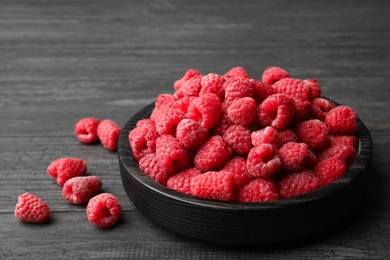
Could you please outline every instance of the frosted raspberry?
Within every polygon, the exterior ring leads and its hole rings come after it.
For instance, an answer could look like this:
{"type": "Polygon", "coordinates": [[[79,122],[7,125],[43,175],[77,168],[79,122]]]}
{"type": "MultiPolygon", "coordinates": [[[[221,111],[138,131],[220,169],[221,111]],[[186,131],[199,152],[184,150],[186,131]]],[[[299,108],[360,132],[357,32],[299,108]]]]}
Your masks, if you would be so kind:
{"type": "Polygon", "coordinates": [[[277,139],[278,141],[275,146],[278,148],[279,148],[284,144],[290,142],[298,142],[298,139],[294,132],[290,129],[284,129],[278,131],[278,137],[277,139]]]}
{"type": "Polygon", "coordinates": [[[295,108],[294,101],[290,98],[283,94],[273,94],[266,98],[260,105],[258,111],[258,118],[260,122],[263,126],[271,126],[277,130],[285,128],[293,117],[295,108]]]}
{"type": "Polygon", "coordinates": [[[201,80],[201,90],[198,96],[202,96],[207,93],[212,93],[216,94],[222,101],[224,98],[224,86],[223,88],[225,81],[226,81],[224,77],[218,74],[214,73],[210,73],[210,74],[203,76],[201,80]]]}
{"type": "Polygon", "coordinates": [[[202,171],[194,167],[190,168],[188,168],[170,177],[167,182],[167,187],[182,193],[192,195],[190,188],[191,180],[194,177],[198,175],[202,174],[202,171]]]}
{"type": "Polygon", "coordinates": [[[256,131],[253,131],[251,134],[251,139],[252,143],[254,146],[258,146],[264,143],[268,143],[277,146],[275,145],[279,142],[279,138],[278,132],[277,130],[270,126],[268,126],[266,127],[256,131]]]}
{"type": "Polygon", "coordinates": [[[232,150],[224,140],[221,136],[216,135],[211,137],[200,147],[195,156],[194,159],[195,166],[199,169],[203,171],[211,171],[216,170],[223,166],[231,159],[232,155],[232,150]]]}
{"type": "Polygon", "coordinates": [[[352,135],[328,135],[330,146],[340,145],[344,146],[348,146],[354,149],[357,147],[358,141],[357,137],[352,135]]]}
{"type": "Polygon", "coordinates": [[[247,167],[248,173],[255,177],[269,178],[277,172],[282,165],[280,157],[278,156],[276,147],[273,145],[265,143],[251,149],[248,155],[247,160],[247,167]]]}
{"type": "Polygon", "coordinates": [[[191,119],[182,119],[177,126],[176,133],[176,137],[185,147],[190,148],[195,148],[199,147],[207,140],[208,136],[208,129],[204,127],[199,123],[191,119]]]}
{"type": "Polygon", "coordinates": [[[92,223],[97,226],[106,228],[114,226],[121,218],[121,213],[122,207],[117,198],[113,194],[107,193],[102,193],[97,195],[90,199],[87,205],[86,209],[88,220],[92,223]]]}
{"type": "Polygon", "coordinates": [[[319,185],[321,187],[325,186],[340,178],[341,176],[345,174],[346,170],[346,168],[343,162],[339,160],[335,159],[325,159],[327,160],[320,161],[315,168],[314,171],[316,175],[319,179],[320,180],[319,185]]]}
{"type": "Polygon", "coordinates": [[[223,111],[222,109],[219,120],[215,126],[210,129],[213,134],[215,135],[219,135],[223,136],[223,135],[228,128],[229,127],[234,124],[230,119],[228,115],[227,110],[223,111]]]}
{"type": "Polygon", "coordinates": [[[246,161],[243,157],[235,156],[222,168],[221,167],[221,171],[230,172],[234,177],[234,185],[233,189],[236,193],[237,192],[252,180],[254,179],[254,177],[248,173],[247,169],[246,168],[246,161]]]}
{"type": "Polygon", "coordinates": [[[316,79],[306,79],[302,81],[305,84],[309,87],[310,91],[309,92],[309,100],[313,100],[313,99],[321,97],[321,88],[316,79]]]}
{"type": "Polygon", "coordinates": [[[279,148],[279,156],[281,160],[282,164],[282,169],[290,172],[303,170],[305,167],[306,158],[308,151],[308,146],[304,143],[290,142],[285,144],[279,148]]]}
{"type": "Polygon", "coordinates": [[[159,163],[159,162],[155,153],[151,153],[153,154],[148,154],[143,157],[139,160],[139,167],[141,171],[142,171],[152,179],[159,183],[165,185],[171,174],[169,174],[163,169],[159,163]]]}
{"type": "Polygon", "coordinates": [[[71,203],[76,204],[82,204],[87,202],[93,197],[98,194],[99,191],[102,186],[102,183],[99,177],[95,176],[82,176],[76,177],[70,179],[66,181],[63,187],[62,192],[64,199],[71,203]]]}
{"type": "Polygon", "coordinates": [[[224,77],[227,78],[236,77],[249,78],[249,76],[247,72],[246,72],[244,68],[240,67],[236,67],[232,68],[224,74],[224,77]]]}
{"type": "Polygon", "coordinates": [[[244,126],[248,127],[249,126],[256,120],[257,116],[256,112],[257,110],[256,103],[254,99],[250,97],[243,97],[245,98],[241,98],[237,99],[231,103],[227,110],[228,115],[231,121],[235,124],[244,126]]]}
{"type": "Polygon", "coordinates": [[[333,134],[344,135],[352,135],[356,133],[356,123],[357,117],[355,112],[351,107],[347,106],[338,106],[328,112],[324,121],[328,128],[329,132],[333,134]]]}
{"type": "Polygon", "coordinates": [[[234,101],[238,99],[246,97],[250,97],[255,98],[257,95],[257,85],[255,81],[247,78],[239,77],[235,77],[227,79],[224,85],[225,91],[225,100],[224,100],[228,106],[234,101]]]}
{"type": "Polygon", "coordinates": [[[269,96],[275,94],[276,92],[272,86],[267,84],[263,82],[258,81],[254,81],[256,82],[257,91],[256,100],[257,103],[260,103],[269,96]]]}
{"type": "Polygon", "coordinates": [[[131,149],[133,156],[137,161],[147,154],[155,152],[156,148],[156,139],[160,136],[156,129],[155,122],[147,118],[142,125],[137,123],[137,126],[129,132],[128,139],[131,149]]]}
{"type": "Polygon", "coordinates": [[[310,169],[314,169],[318,162],[319,161],[317,157],[313,151],[314,150],[308,149],[308,151],[305,158],[305,168],[310,169]]]}
{"type": "Polygon", "coordinates": [[[201,75],[197,75],[195,76],[194,76],[190,79],[184,82],[180,88],[181,89],[176,90],[175,95],[176,96],[179,98],[181,98],[185,96],[190,96],[195,97],[199,96],[199,92],[200,92],[202,87],[201,84],[202,77],[201,75]]]}
{"type": "Polygon", "coordinates": [[[208,199],[227,201],[231,201],[235,200],[235,195],[233,189],[234,179],[233,175],[228,172],[220,171],[209,171],[202,174],[196,176],[191,179],[190,189],[192,194],[198,197],[208,199]]]}
{"type": "Polygon", "coordinates": [[[311,103],[310,108],[312,117],[313,117],[322,121],[324,121],[326,116],[329,111],[336,107],[336,106],[332,101],[322,98],[316,98],[311,101],[311,103]]]}
{"type": "Polygon", "coordinates": [[[67,180],[77,176],[84,176],[87,171],[87,166],[84,160],[83,159],[75,158],[59,158],[54,161],[49,165],[47,169],[47,173],[54,178],[59,185],[63,186],[64,184],[67,180]]]}
{"type": "Polygon", "coordinates": [[[289,97],[294,99],[295,100],[297,99],[303,101],[307,101],[309,98],[310,87],[307,85],[301,80],[293,78],[283,78],[272,85],[276,92],[284,94],[289,97]]]}
{"type": "Polygon", "coordinates": [[[15,217],[21,221],[25,222],[36,223],[42,223],[47,222],[50,218],[50,209],[46,203],[46,202],[37,196],[27,192],[22,194],[18,198],[18,203],[16,204],[14,213],[15,217]]]}
{"type": "Polygon", "coordinates": [[[98,127],[97,132],[100,140],[102,144],[106,149],[114,151],[117,150],[118,141],[121,130],[121,129],[114,121],[107,119],[102,121],[101,121],[98,127]]]}
{"type": "Polygon", "coordinates": [[[316,176],[313,171],[307,170],[302,171],[290,173],[282,177],[276,181],[276,185],[281,199],[290,198],[302,195],[315,190],[319,188],[319,180],[316,176]]]}
{"type": "Polygon", "coordinates": [[[183,119],[185,118],[185,114],[183,112],[176,110],[164,110],[157,112],[154,117],[154,120],[156,124],[156,128],[157,132],[161,135],[166,134],[175,135],[176,131],[177,124],[183,119]]]}
{"type": "Polygon", "coordinates": [[[190,162],[189,154],[186,148],[174,137],[170,135],[163,135],[156,139],[156,155],[160,165],[168,174],[173,174],[186,168],[187,168],[190,162]]]}
{"type": "Polygon", "coordinates": [[[289,78],[290,76],[288,72],[281,68],[276,66],[272,66],[274,67],[270,67],[265,70],[262,75],[262,82],[271,85],[280,80],[284,78],[289,78]]]}
{"type": "Polygon", "coordinates": [[[241,125],[231,125],[226,131],[223,136],[223,138],[227,144],[231,147],[234,153],[238,155],[246,156],[249,152],[253,146],[251,140],[251,131],[247,128],[241,125]]]}
{"type": "Polygon", "coordinates": [[[244,187],[240,190],[237,196],[237,201],[244,202],[260,202],[276,200],[280,197],[276,189],[274,182],[271,180],[257,178],[244,187]]]}
{"type": "Polygon", "coordinates": [[[327,159],[336,159],[342,161],[346,165],[347,169],[354,163],[357,157],[357,155],[356,150],[349,146],[335,145],[327,148],[321,151],[317,154],[317,156],[320,162],[321,161],[327,159]]]}
{"type": "Polygon", "coordinates": [[[328,131],[327,127],[324,122],[317,119],[310,120],[304,121],[298,124],[295,128],[295,133],[299,140],[307,144],[310,149],[317,150],[321,150],[327,147],[329,143],[328,138],[328,131]]]}
{"type": "Polygon", "coordinates": [[[208,93],[210,94],[205,94],[201,97],[197,97],[192,100],[188,108],[187,117],[201,123],[201,125],[208,129],[212,127],[218,123],[220,117],[221,111],[221,103],[219,97],[212,93],[208,93]]]}
{"type": "Polygon", "coordinates": [[[180,89],[183,83],[188,80],[195,76],[197,76],[201,75],[201,73],[194,69],[188,69],[185,73],[183,77],[180,79],[176,81],[175,81],[174,85],[174,89],[176,90],[180,89]]]}
{"type": "Polygon", "coordinates": [[[96,142],[98,139],[97,129],[100,122],[100,120],[96,118],[92,117],[87,117],[89,118],[84,118],[78,121],[75,126],[75,134],[77,138],[80,142],[85,143],[87,144],[96,142]]]}
{"type": "Polygon", "coordinates": [[[173,105],[177,99],[178,98],[170,94],[161,94],[156,98],[155,105],[155,109],[159,110],[163,110],[167,109],[172,108],[173,105]]]}

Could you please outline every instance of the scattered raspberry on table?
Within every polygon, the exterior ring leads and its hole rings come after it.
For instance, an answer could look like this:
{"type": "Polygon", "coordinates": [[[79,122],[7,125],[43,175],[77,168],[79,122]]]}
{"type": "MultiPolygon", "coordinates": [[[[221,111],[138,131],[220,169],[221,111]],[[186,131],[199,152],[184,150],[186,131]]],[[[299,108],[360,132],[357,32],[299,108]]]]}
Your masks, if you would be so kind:
{"type": "Polygon", "coordinates": [[[37,196],[33,194],[27,192],[22,194],[18,198],[18,203],[16,204],[14,214],[16,218],[24,222],[37,223],[42,223],[47,222],[50,218],[50,209],[46,203],[46,202],[37,196]]]}
{"type": "Polygon", "coordinates": [[[57,159],[50,164],[47,168],[47,173],[53,177],[59,185],[63,186],[66,181],[74,177],[79,176],[84,176],[87,171],[87,166],[86,162],[82,159],[78,158],[74,158],[68,157],[70,158],[61,158],[57,159]]]}
{"type": "Polygon", "coordinates": [[[89,201],[89,199],[96,195],[99,191],[102,186],[102,182],[98,176],[80,176],[72,178],[65,182],[62,190],[62,194],[65,199],[71,203],[76,204],[83,204],[89,201]]]}
{"type": "Polygon", "coordinates": [[[86,208],[87,216],[89,221],[95,225],[101,227],[108,228],[113,226],[120,220],[121,216],[122,207],[117,198],[113,194],[109,193],[101,193],[90,199],[86,208]]]}

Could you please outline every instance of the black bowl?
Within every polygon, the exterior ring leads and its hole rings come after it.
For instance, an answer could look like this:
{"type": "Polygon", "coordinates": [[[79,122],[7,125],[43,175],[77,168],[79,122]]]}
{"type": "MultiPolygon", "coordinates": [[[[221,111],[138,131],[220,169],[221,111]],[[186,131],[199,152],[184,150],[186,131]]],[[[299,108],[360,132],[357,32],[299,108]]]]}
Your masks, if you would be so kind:
{"type": "Polygon", "coordinates": [[[140,110],[130,119],[123,128],[119,139],[118,148],[120,171],[123,185],[128,196],[137,208],[148,218],[166,228],[181,234],[200,240],[217,243],[240,245],[257,245],[283,242],[304,237],[315,233],[333,224],[357,205],[360,200],[368,175],[367,167],[371,159],[372,149],[372,140],[368,129],[360,119],[357,120],[358,151],[358,158],[351,168],[339,179],[327,186],[307,194],[293,198],[260,203],[227,202],[207,200],[180,193],[156,182],[141,171],[133,158],[128,141],[128,134],[135,126],[138,120],[149,117],[154,107],[153,103],[140,110]]]}

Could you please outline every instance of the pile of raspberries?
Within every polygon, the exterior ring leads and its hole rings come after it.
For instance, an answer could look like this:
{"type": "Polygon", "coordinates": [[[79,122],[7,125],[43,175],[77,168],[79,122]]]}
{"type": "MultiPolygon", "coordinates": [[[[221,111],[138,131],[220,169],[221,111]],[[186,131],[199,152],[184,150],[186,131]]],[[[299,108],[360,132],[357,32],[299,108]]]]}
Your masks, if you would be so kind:
{"type": "Polygon", "coordinates": [[[351,107],[336,104],[321,95],[321,88],[316,79],[299,79],[291,77],[289,73],[282,68],[274,66],[268,68],[263,72],[261,81],[250,77],[243,67],[234,67],[223,75],[212,73],[204,75],[194,69],[187,70],[183,77],[174,82],[174,94],[162,94],[157,97],[154,109],[150,117],[138,121],[134,129],[130,131],[128,138],[133,156],[142,171],[156,181],[179,192],[206,199],[227,201],[250,202],[261,202],[289,198],[305,194],[327,185],[339,178],[348,170],[357,158],[356,150],[358,143],[356,133],[357,115],[351,107]]]}

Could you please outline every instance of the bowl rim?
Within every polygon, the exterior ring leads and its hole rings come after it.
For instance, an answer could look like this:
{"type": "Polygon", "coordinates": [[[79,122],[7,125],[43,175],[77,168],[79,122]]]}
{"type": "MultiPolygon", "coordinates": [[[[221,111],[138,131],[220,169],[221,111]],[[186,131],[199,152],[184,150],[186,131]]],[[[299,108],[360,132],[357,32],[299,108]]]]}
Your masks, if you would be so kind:
{"type": "MultiPolygon", "coordinates": [[[[358,157],[354,163],[343,176],[326,186],[300,196],[286,199],[281,199],[263,202],[242,202],[232,201],[234,202],[212,200],[200,198],[179,192],[169,188],[164,185],[159,183],[148,176],[138,168],[138,164],[133,157],[128,140],[128,134],[135,126],[140,119],[149,117],[156,103],[152,102],[144,107],[133,115],[126,123],[122,129],[120,135],[118,142],[118,158],[121,164],[132,177],[144,186],[156,193],[174,200],[187,204],[191,204],[192,206],[217,208],[225,210],[262,211],[260,210],[276,209],[282,207],[292,207],[298,205],[323,199],[332,195],[333,193],[338,192],[354,180],[356,176],[366,171],[372,155],[372,139],[369,130],[359,117],[357,117],[357,131],[356,135],[358,139],[357,151],[358,157]]],[[[327,98],[337,104],[337,102],[327,98]]]]}

